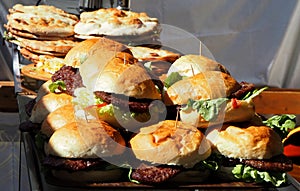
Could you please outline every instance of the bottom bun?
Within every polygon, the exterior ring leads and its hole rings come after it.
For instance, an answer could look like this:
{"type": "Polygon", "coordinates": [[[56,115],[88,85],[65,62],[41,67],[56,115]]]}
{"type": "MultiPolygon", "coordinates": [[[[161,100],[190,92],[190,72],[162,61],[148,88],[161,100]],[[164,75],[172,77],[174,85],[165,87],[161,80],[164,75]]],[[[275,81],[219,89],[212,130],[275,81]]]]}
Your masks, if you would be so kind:
{"type": "Polygon", "coordinates": [[[56,178],[65,181],[85,183],[96,183],[109,182],[120,181],[125,174],[126,176],[124,169],[120,168],[114,168],[114,169],[98,171],[97,170],[81,171],[71,172],[64,170],[51,170],[52,175],[56,178]]]}

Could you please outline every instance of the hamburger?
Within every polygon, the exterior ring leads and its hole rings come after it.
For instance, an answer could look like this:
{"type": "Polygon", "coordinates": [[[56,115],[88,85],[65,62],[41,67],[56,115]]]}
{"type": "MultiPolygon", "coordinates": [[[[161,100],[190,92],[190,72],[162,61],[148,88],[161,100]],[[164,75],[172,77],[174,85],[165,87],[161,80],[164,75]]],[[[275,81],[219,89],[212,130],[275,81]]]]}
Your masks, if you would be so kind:
{"type": "Polygon", "coordinates": [[[254,94],[246,99],[242,99],[243,96],[254,89],[254,85],[246,83],[239,83],[229,74],[219,71],[205,71],[183,79],[176,82],[167,89],[164,95],[164,103],[168,106],[170,113],[174,113],[178,110],[181,121],[195,126],[201,128],[206,128],[211,125],[221,124],[227,122],[241,122],[248,121],[255,117],[255,109],[252,100],[254,94]]]}
{"type": "Polygon", "coordinates": [[[211,147],[204,135],[196,128],[190,125],[185,124],[179,121],[171,120],[165,120],[156,124],[141,128],[139,132],[130,141],[130,145],[134,156],[140,161],[133,164],[131,164],[133,169],[131,174],[129,176],[132,181],[152,185],[162,184],[168,182],[176,183],[201,182],[206,180],[210,173],[210,171],[204,168],[201,164],[201,162],[208,158],[211,153],[211,147]]]}
{"type": "Polygon", "coordinates": [[[92,116],[108,122],[114,127],[123,128],[130,131],[134,131],[139,127],[145,125],[144,123],[156,123],[164,117],[164,105],[161,100],[161,96],[160,89],[163,85],[155,76],[145,69],[143,65],[138,62],[127,48],[121,44],[114,41],[103,38],[94,46],[86,60],[79,66],[79,73],[83,83],[83,87],[75,89],[74,98],[75,109],[77,113],[85,113],[86,116],[92,116]]]}
{"type": "Polygon", "coordinates": [[[278,187],[287,183],[287,176],[286,172],[291,171],[293,167],[292,161],[287,158],[283,153],[283,145],[280,137],[272,128],[265,126],[254,126],[250,124],[242,123],[244,124],[230,124],[216,127],[207,130],[206,135],[207,139],[211,142],[213,155],[217,155],[216,160],[220,167],[216,174],[219,179],[225,181],[234,181],[238,180],[247,182],[264,183],[278,187]]]}
{"type": "Polygon", "coordinates": [[[45,156],[42,160],[42,164],[45,168],[49,169],[52,175],[56,178],[67,182],[69,181],[78,183],[83,182],[87,183],[94,182],[107,182],[120,180],[124,174],[124,169],[119,167],[117,163],[113,164],[107,161],[123,161],[118,159],[122,155],[125,150],[125,141],[119,132],[113,128],[106,122],[98,120],[78,120],[75,122],[71,122],[58,129],[53,133],[48,142],[45,142],[44,147],[45,156]]]}

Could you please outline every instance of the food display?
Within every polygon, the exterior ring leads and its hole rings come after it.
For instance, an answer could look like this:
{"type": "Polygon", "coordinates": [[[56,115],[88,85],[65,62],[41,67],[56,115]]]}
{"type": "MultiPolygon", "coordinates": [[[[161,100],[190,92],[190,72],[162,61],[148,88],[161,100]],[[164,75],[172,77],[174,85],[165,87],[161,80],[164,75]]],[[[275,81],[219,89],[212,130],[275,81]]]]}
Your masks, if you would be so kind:
{"type": "Polygon", "coordinates": [[[237,81],[225,66],[202,55],[183,55],[173,51],[150,47],[149,44],[160,45],[159,38],[160,29],[158,20],[149,16],[145,13],[138,13],[111,8],[81,13],[79,18],[51,6],[25,6],[17,4],[11,9],[6,27],[12,38],[9,41],[21,47],[20,52],[23,56],[36,64],[43,59],[43,64],[50,65],[43,70],[51,74],[37,91],[37,96],[25,105],[28,120],[20,124],[20,130],[28,135],[40,175],[48,184],[59,185],[70,188],[79,186],[86,189],[101,187],[171,188],[246,187],[252,188],[281,187],[290,184],[287,173],[293,170],[293,162],[284,155],[284,142],[288,143],[295,135],[289,135],[289,140],[284,139],[272,128],[264,120],[256,111],[253,99],[266,89],[258,88],[252,83],[237,81]],[[29,27],[29,18],[38,23],[45,22],[39,30],[29,27]],[[50,66],[56,69],[50,71],[50,66]]]}

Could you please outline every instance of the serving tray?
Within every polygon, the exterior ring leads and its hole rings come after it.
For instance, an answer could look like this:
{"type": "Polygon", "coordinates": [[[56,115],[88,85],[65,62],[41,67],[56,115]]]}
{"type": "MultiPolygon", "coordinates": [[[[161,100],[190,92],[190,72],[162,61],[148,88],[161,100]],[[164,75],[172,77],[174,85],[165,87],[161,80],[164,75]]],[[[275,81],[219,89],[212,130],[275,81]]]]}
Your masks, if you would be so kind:
{"type": "Polygon", "coordinates": [[[40,151],[36,147],[32,136],[28,133],[22,133],[23,138],[25,147],[25,152],[28,165],[28,170],[29,178],[31,182],[32,190],[76,190],[122,190],[126,189],[135,190],[201,190],[264,190],[284,190],[295,191],[300,189],[299,183],[289,176],[290,183],[286,186],[281,188],[267,187],[251,183],[239,182],[220,182],[216,179],[212,179],[211,178],[212,182],[203,183],[199,184],[195,184],[173,185],[174,184],[153,187],[149,185],[137,184],[124,180],[119,182],[95,183],[87,183],[64,181],[58,179],[52,176],[51,173],[45,171],[41,165],[41,155],[40,151]]]}

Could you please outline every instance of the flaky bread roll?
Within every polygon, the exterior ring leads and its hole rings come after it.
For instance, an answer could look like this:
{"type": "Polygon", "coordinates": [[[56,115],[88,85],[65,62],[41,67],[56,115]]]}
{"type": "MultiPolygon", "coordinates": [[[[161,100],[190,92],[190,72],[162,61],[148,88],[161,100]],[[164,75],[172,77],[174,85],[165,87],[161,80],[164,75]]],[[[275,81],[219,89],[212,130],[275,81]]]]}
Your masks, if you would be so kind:
{"type": "Polygon", "coordinates": [[[233,122],[244,122],[249,121],[254,118],[256,114],[255,109],[255,107],[253,101],[249,101],[232,99],[227,101],[226,102],[223,107],[220,108],[220,111],[216,119],[209,121],[205,120],[197,110],[191,108],[185,109],[181,109],[180,112],[180,120],[184,123],[190,124],[200,128],[206,128],[210,126],[224,123],[233,122]]]}
{"type": "Polygon", "coordinates": [[[179,105],[186,104],[189,99],[197,100],[214,99],[224,97],[228,97],[234,92],[240,89],[241,85],[231,76],[225,73],[217,71],[206,71],[208,72],[203,72],[187,78],[181,80],[177,82],[167,89],[166,93],[164,96],[164,100],[167,105],[173,105],[177,104],[179,105]]]}
{"type": "Polygon", "coordinates": [[[197,74],[201,72],[212,71],[220,71],[229,74],[229,71],[221,64],[214,60],[213,60],[201,55],[188,54],[180,57],[171,65],[168,71],[167,76],[174,72],[177,72],[182,76],[190,77],[197,74]]]}
{"type": "Polygon", "coordinates": [[[42,133],[48,137],[49,137],[57,130],[67,124],[76,121],[74,112],[75,112],[73,104],[68,104],[58,108],[52,112],[48,114],[44,121],[42,122],[41,129],[41,133],[42,133]]]}
{"type": "Polygon", "coordinates": [[[187,168],[190,168],[200,161],[204,160],[210,155],[211,151],[210,145],[203,134],[196,128],[190,125],[184,124],[179,121],[171,120],[166,120],[157,124],[146,127],[141,128],[139,133],[130,140],[130,144],[133,152],[137,158],[143,161],[147,161],[156,164],[182,165],[187,168]]]}
{"type": "Polygon", "coordinates": [[[238,127],[233,125],[226,125],[228,126],[219,127],[209,132],[206,136],[207,138],[212,144],[213,149],[225,156],[230,158],[253,159],[268,159],[272,157],[283,153],[283,145],[279,136],[276,132],[269,127],[265,126],[250,126],[243,128],[238,127]]]}
{"type": "Polygon", "coordinates": [[[103,121],[97,120],[91,120],[87,121],[83,120],[78,120],[75,122],[69,123],[59,129],[53,133],[48,142],[45,146],[45,152],[47,155],[51,155],[68,158],[89,158],[108,157],[121,154],[125,151],[125,142],[123,138],[119,132],[113,128],[107,123],[103,121]]]}
{"type": "Polygon", "coordinates": [[[30,117],[29,120],[34,123],[40,123],[45,119],[47,115],[55,110],[60,107],[67,104],[71,104],[73,97],[67,94],[63,93],[59,94],[54,93],[50,93],[46,95],[45,95],[35,104],[30,117]]]}

